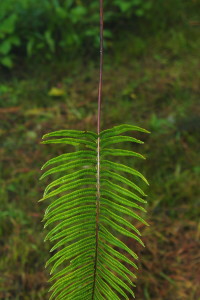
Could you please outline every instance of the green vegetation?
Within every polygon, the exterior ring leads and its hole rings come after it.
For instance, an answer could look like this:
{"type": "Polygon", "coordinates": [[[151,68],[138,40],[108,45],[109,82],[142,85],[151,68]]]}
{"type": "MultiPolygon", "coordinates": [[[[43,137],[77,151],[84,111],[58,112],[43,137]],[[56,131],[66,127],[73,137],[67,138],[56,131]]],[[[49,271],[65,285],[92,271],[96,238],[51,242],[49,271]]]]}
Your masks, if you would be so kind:
{"type": "MultiPolygon", "coordinates": [[[[85,54],[89,47],[94,49],[92,52],[98,47],[99,38],[98,37],[99,24],[98,1],[84,1],[66,0],[62,1],[56,0],[44,0],[40,3],[33,0],[8,0],[1,3],[0,22],[1,20],[0,31],[0,63],[7,67],[12,67],[15,59],[19,59],[23,55],[27,55],[29,58],[34,57],[39,60],[47,60],[51,59],[56,55],[71,55],[75,52],[80,51],[85,54]]],[[[134,16],[143,16],[151,6],[151,2],[143,3],[137,0],[126,1],[114,0],[111,5],[109,1],[105,1],[105,7],[107,11],[105,14],[105,22],[110,23],[117,19],[121,18],[125,20],[129,20],[134,16]]],[[[105,38],[112,38],[111,27],[105,31],[105,38]]]]}
{"type": "MultiPolygon", "coordinates": [[[[75,58],[77,54],[84,56],[88,54],[91,56],[95,54],[98,48],[99,42],[99,24],[98,1],[66,0],[44,0],[39,3],[34,0],[6,0],[1,1],[0,20],[0,65],[11,68],[22,60],[28,63],[33,59],[38,62],[45,62],[65,57],[68,62],[71,57],[75,58]]],[[[167,27],[174,34],[174,26],[189,26],[185,22],[192,14],[192,17],[198,17],[198,11],[200,7],[198,2],[184,1],[178,0],[174,1],[154,0],[115,0],[111,1],[105,0],[105,30],[104,35],[107,49],[113,48],[113,43],[116,39],[116,35],[121,35],[122,30],[126,31],[127,28],[136,35],[141,37],[141,33],[145,31],[149,35],[162,33],[167,27]]],[[[173,38],[178,39],[184,43],[184,37],[182,31],[173,38]]]]}
{"type": "MultiPolygon", "coordinates": [[[[150,182],[150,189],[145,191],[148,195],[148,222],[151,226],[147,229],[135,224],[137,228],[141,230],[146,248],[133,245],[134,251],[143,258],[140,262],[137,284],[136,295],[137,300],[197,300],[200,294],[198,258],[200,230],[199,221],[199,174],[199,137],[200,111],[199,107],[200,77],[198,70],[200,41],[199,34],[199,5],[197,1],[177,1],[152,1],[151,7],[141,16],[129,17],[128,10],[126,16],[119,12],[106,27],[113,34],[107,38],[107,52],[104,65],[103,114],[102,128],[105,129],[121,123],[137,124],[151,131],[151,135],[144,138],[143,154],[148,158],[145,162],[138,160],[133,167],[141,171],[150,182]],[[153,8],[156,13],[149,13],[153,8]]],[[[38,179],[41,175],[39,169],[43,162],[67,150],[62,147],[51,147],[40,144],[42,135],[53,130],[65,129],[94,130],[96,126],[96,110],[98,67],[98,50],[91,50],[93,44],[88,48],[89,41],[73,50],[73,62],[68,54],[56,44],[56,52],[49,61],[43,56],[48,47],[48,43],[42,51],[33,46],[34,55],[31,59],[26,56],[27,35],[19,30],[10,30],[5,36],[13,35],[15,39],[20,41],[19,45],[14,44],[5,56],[9,55],[14,63],[12,70],[1,67],[0,72],[0,155],[1,159],[0,166],[0,244],[1,249],[0,272],[0,299],[46,300],[48,287],[47,280],[48,270],[43,270],[50,245],[43,242],[46,233],[41,222],[46,204],[36,202],[41,198],[45,183],[38,184],[38,179]]],[[[27,31],[31,31],[28,26],[19,22],[27,31]]],[[[131,240],[124,239],[131,248],[131,240]]],[[[84,28],[78,21],[76,27],[84,28]]],[[[0,9],[0,15],[4,15],[4,10],[0,9]]],[[[10,1],[3,1],[1,7],[10,1]]],[[[128,160],[124,158],[124,163],[129,164],[128,160]]],[[[67,36],[65,29],[63,37],[67,36]]]]}

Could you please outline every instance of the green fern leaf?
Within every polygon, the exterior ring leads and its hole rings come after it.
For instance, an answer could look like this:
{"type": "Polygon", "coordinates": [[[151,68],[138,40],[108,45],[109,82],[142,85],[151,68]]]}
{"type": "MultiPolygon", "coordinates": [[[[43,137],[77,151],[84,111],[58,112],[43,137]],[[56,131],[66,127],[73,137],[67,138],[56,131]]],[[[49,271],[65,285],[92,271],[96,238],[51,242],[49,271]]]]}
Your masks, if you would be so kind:
{"type": "Polygon", "coordinates": [[[120,135],[130,131],[137,131],[148,133],[145,129],[135,126],[125,124],[102,131],[99,135],[90,131],[65,130],[57,131],[44,135],[44,144],[68,144],[76,147],[81,145],[81,150],[63,154],[51,159],[43,165],[42,169],[49,168],[42,174],[41,179],[57,174],[57,178],[48,184],[40,201],[48,201],[49,203],[44,215],[45,227],[51,227],[45,239],[53,243],[51,250],[52,255],[47,262],[46,266],[51,265],[51,276],[49,281],[53,283],[50,289],[51,293],[50,299],[64,300],[68,299],[87,300],[98,300],[107,299],[114,300],[127,299],[134,296],[132,279],[136,278],[135,274],[129,270],[127,264],[137,269],[135,262],[138,258],[137,254],[121,240],[119,236],[126,236],[143,245],[140,232],[130,219],[136,220],[148,226],[146,222],[138,213],[147,211],[140,205],[147,203],[142,197],[146,196],[143,190],[131,180],[126,178],[124,174],[128,174],[141,180],[148,185],[146,178],[138,171],[119,162],[108,160],[107,157],[127,156],[131,158],[144,158],[141,154],[132,151],[107,147],[120,143],[128,142],[142,144],[143,142],[130,136],[120,135]]]}

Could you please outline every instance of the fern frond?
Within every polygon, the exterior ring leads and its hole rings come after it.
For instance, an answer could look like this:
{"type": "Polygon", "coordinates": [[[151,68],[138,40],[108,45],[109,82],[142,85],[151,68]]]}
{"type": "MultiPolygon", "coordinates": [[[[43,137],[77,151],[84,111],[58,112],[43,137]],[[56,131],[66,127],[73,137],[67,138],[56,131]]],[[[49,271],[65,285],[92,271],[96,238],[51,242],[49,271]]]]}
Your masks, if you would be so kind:
{"type": "Polygon", "coordinates": [[[51,265],[51,275],[50,282],[54,282],[50,289],[51,293],[50,299],[56,299],[60,300],[71,299],[102,300],[129,299],[129,294],[134,298],[132,278],[137,278],[127,265],[137,269],[135,262],[138,258],[137,254],[118,237],[122,235],[130,238],[144,246],[141,238],[141,234],[137,228],[129,219],[136,220],[144,224],[148,225],[138,212],[147,212],[141,205],[147,203],[142,197],[146,196],[142,189],[131,180],[125,177],[126,173],[141,180],[146,184],[149,184],[145,177],[138,171],[131,167],[118,162],[107,159],[113,156],[127,156],[131,158],[145,158],[140,154],[133,151],[107,147],[124,142],[142,144],[143,142],[130,136],[120,135],[130,131],[137,131],[148,133],[145,129],[135,126],[125,124],[102,131],[99,135],[89,131],[66,130],[56,131],[45,135],[43,144],[67,144],[82,148],[71,153],[63,154],[51,159],[43,165],[42,169],[49,168],[42,174],[41,179],[51,175],[57,174],[57,178],[48,184],[40,201],[46,200],[51,201],[44,214],[45,227],[51,227],[45,239],[54,243],[51,249],[52,255],[45,265],[51,265]]]}

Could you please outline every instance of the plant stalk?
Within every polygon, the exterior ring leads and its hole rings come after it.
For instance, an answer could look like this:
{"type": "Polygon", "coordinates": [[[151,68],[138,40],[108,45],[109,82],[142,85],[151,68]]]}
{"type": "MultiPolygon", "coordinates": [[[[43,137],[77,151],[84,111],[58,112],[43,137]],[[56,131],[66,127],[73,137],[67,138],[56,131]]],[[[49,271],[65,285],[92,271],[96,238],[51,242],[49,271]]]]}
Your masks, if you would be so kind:
{"type": "Polygon", "coordinates": [[[100,64],[99,81],[98,98],[98,108],[97,125],[97,132],[98,136],[100,132],[101,112],[101,108],[102,92],[102,81],[103,63],[103,30],[104,26],[103,9],[103,0],[100,0],[100,64]]]}
{"type": "Polygon", "coordinates": [[[92,299],[94,299],[96,282],[98,256],[99,240],[99,225],[100,205],[100,138],[99,136],[101,128],[100,129],[101,117],[101,110],[102,90],[102,81],[103,61],[103,10],[103,0],[100,0],[100,52],[100,65],[99,78],[98,99],[98,104],[97,125],[97,132],[98,136],[97,143],[97,185],[96,206],[96,245],[95,249],[94,266],[94,275],[93,284],[92,299]]]}

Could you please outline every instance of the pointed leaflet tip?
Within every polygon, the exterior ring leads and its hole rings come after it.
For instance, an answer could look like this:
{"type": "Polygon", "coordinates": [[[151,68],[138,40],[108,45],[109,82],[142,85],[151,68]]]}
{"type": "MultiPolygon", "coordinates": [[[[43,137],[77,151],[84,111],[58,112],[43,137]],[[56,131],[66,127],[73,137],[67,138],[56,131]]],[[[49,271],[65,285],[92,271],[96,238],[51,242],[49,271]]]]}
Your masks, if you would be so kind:
{"type": "Polygon", "coordinates": [[[42,199],[38,200],[38,202],[41,202],[45,200],[44,198],[40,198],[42,199]]]}
{"type": "Polygon", "coordinates": [[[45,177],[44,174],[38,179],[41,180],[45,177]]]}
{"type": "Polygon", "coordinates": [[[47,138],[49,134],[46,134],[42,136],[42,140],[43,139],[47,138]]]}

